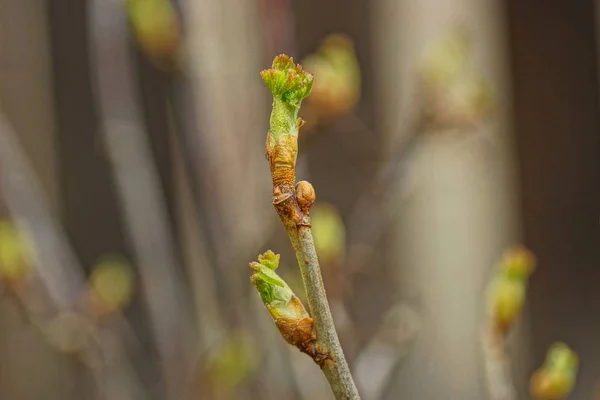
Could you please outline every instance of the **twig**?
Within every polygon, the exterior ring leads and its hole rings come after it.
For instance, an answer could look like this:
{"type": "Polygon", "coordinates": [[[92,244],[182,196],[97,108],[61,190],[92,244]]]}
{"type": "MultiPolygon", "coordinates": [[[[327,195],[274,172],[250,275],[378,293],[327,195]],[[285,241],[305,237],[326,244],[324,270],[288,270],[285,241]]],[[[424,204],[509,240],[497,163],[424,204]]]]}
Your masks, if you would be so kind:
{"type": "Polygon", "coordinates": [[[517,396],[510,370],[510,358],[508,354],[506,342],[507,335],[516,322],[520,315],[525,301],[528,279],[535,269],[535,256],[523,246],[516,246],[507,251],[499,262],[494,275],[487,287],[487,317],[482,336],[482,344],[489,395],[492,400],[515,400],[517,396]]]}
{"type": "Polygon", "coordinates": [[[320,365],[336,399],[360,399],[338,338],[326,295],[311,230],[309,212],[315,198],[315,191],[311,184],[305,181],[296,183],[295,169],[298,150],[297,142],[299,129],[304,122],[297,117],[302,100],[311,92],[312,76],[302,71],[301,67],[294,64],[292,58],[282,55],[275,58],[272,68],[261,73],[262,78],[273,95],[273,106],[266,146],[273,184],[273,203],[280,218],[286,229],[299,265],[316,334],[316,344],[315,348],[306,346],[306,342],[294,344],[312,357],[315,362],[320,365]]]}
{"type": "Polygon", "coordinates": [[[511,375],[510,362],[510,358],[507,353],[505,337],[490,324],[484,331],[482,335],[482,344],[485,362],[485,371],[488,384],[488,388],[491,400],[516,400],[517,397],[511,375]]]}
{"type": "Polygon", "coordinates": [[[337,399],[357,399],[359,396],[341,347],[328,303],[310,226],[298,226],[299,249],[295,250],[307,296],[309,310],[315,321],[318,344],[322,346],[324,351],[330,354],[334,362],[324,361],[323,371],[337,399]]]}

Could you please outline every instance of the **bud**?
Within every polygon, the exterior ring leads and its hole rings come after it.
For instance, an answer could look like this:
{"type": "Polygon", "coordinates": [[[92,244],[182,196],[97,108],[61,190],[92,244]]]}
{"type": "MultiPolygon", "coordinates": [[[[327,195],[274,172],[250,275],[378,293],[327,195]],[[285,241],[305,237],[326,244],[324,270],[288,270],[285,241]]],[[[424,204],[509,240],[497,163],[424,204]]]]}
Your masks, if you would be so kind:
{"type": "Polygon", "coordinates": [[[576,382],[576,378],[578,367],[578,357],[565,343],[555,343],[550,348],[547,354],[546,359],[542,367],[535,371],[530,380],[530,391],[533,398],[537,400],[558,400],[565,399],[571,392],[576,382]]]}
{"type": "Polygon", "coordinates": [[[0,280],[5,282],[10,285],[17,285],[25,279],[31,272],[33,261],[32,247],[25,237],[13,221],[3,219],[0,223],[0,280]]]}
{"type": "Polygon", "coordinates": [[[311,207],[315,201],[316,195],[314,188],[310,182],[306,181],[299,181],[296,186],[296,195],[298,203],[302,210],[304,214],[308,215],[311,207]]]}
{"type": "Polygon", "coordinates": [[[313,207],[311,214],[311,222],[314,241],[316,249],[323,266],[327,266],[337,262],[341,262],[345,252],[346,240],[346,229],[342,218],[339,212],[335,206],[328,203],[320,202],[313,207]]]}
{"type": "Polygon", "coordinates": [[[297,137],[299,128],[303,122],[298,118],[298,114],[302,101],[310,94],[313,82],[313,76],[303,70],[301,66],[294,63],[293,58],[283,54],[275,57],[271,68],[261,71],[261,77],[273,96],[273,107],[270,120],[271,142],[272,148],[278,142],[282,135],[291,135],[297,137]]]}
{"type": "Polygon", "coordinates": [[[323,41],[318,51],[303,60],[303,65],[311,70],[316,79],[310,96],[307,100],[307,107],[308,115],[320,121],[328,121],[339,117],[352,111],[360,99],[361,87],[361,71],[352,40],[347,36],[340,34],[330,34],[323,41]]]}
{"type": "Polygon", "coordinates": [[[181,31],[179,18],[170,0],[127,0],[129,18],[133,34],[138,44],[145,55],[156,67],[164,69],[170,69],[176,66],[178,54],[181,44],[181,31]]]}
{"type": "Polygon", "coordinates": [[[528,276],[535,270],[535,259],[532,253],[522,246],[518,246],[506,252],[499,264],[497,268],[496,274],[489,286],[488,291],[488,311],[491,321],[496,329],[504,334],[516,321],[520,315],[525,302],[528,276]]]}
{"type": "Polygon", "coordinates": [[[259,364],[260,356],[258,352],[258,346],[253,337],[248,332],[241,330],[237,330],[225,337],[218,343],[212,347],[206,361],[206,368],[212,382],[218,384],[220,389],[228,395],[224,398],[231,398],[235,397],[233,390],[234,390],[255,371],[259,364]]]}
{"type": "Polygon", "coordinates": [[[507,275],[518,277],[527,277],[534,272],[536,265],[536,259],[532,252],[523,246],[517,246],[505,253],[505,254],[501,261],[501,267],[507,275]]]}
{"type": "Polygon", "coordinates": [[[132,269],[124,259],[116,258],[107,258],[100,261],[95,267],[89,280],[91,305],[95,314],[102,316],[109,315],[122,309],[129,303],[133,294],[134,279],[132,269]]]}
{"type": "Polygon", "coordinates": [[[500,332],[505,333],[516,321],[520,315],[524,305],[526,288],[524,283],[519,281],[513,281],[506,279],[500,279],[493,283],[490,295],[490,309],[491,319],[494,325],[500,332]]]}
{"type": "Polygon", "coordinates": [[[294,320],[301,320],[309,316],[302,304],[287,284],[275,271],[279,265],[280,255],[276,254],[269,250],[258,257],[258,262],[250,263],[250,267],[255,271],[251,277],[251,282],[256,288],[263,302],[269,311],[274,320],[285,317],[294,320]]]}
{"type": "Polygon", "coordinates": [[[465,69],[469,55],[470,49],[470,38],[467,31],[462,27],[456,27],[444,37],[439,40],[432,43],[426,50],[423,57],[420,70],[423,81],[428,85],[435,87],[446,87],[458,78],[465,69]]]}
{"type": "Polygon", "coordinates": [[[263,302],[267,308],[281,334],[286,341],[311,357],[320,366],[329,356],[318,349],[316,345],[316,335],[314,331],[314,322],[299,299],[283,279],[279,277],[275,271],[279,265],[280,255],[276,255],[270,250],[258,256],[258,262],[250,262],[250,267],[255,271],[251,277],[251,282],[256,288],[263,302]]]}

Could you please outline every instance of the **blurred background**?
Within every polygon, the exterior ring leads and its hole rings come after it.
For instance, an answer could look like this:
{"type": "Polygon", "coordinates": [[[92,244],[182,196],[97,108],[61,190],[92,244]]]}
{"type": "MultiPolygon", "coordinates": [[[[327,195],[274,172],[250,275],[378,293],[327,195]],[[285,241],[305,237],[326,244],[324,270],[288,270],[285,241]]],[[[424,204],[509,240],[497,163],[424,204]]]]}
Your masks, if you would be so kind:
{"type": "Polygon", "coordinates": [[[484,320],[485,288],[497,261],[508,247],[522,242],[537,255],[538,267],[530,282],[525,313],[509,338],[512,371],[519,398],[528,399],[528,380],[553,341],[566,341],[580,356],[580,375],[571,399],[593,399],[600,383],[600,113],[598,98],[598,6],[596,1],[357,0],[0,0],[0,398],[5,400],[54,399],[332,399],[323,375],[310,359],[283,341],[250,282],[248,263],[268,248],[282,255],[280,273],[299,296],[304,291],[289,243],[271,203],[271,184],[264,146],[272,99],[258,76],[278,53],[290,54],[316,77],[313,91],[300,112],[307,122],[299,137],[298,178],[311,181],[318,199],[311,215],[325,283],[342,344],[364,399],[486,399],[480,330],[484,320]]]}

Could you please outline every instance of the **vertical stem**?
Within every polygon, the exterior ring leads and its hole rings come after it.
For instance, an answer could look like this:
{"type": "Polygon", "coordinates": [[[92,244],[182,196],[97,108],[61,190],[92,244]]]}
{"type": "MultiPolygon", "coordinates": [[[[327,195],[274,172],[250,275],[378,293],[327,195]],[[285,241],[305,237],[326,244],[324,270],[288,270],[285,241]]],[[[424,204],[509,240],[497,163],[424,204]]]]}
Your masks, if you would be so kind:
{"type": "Polygon", "coordinates": [[[336,399],[360,399],[359,395],[352,377],[339,340],[329,306],[314,243],[310,226],[299,226],[297,230],[297,239],[290,236],[296,255],[300,269],[307,297],[310,313],[314,320],[317,336],[317,344],[325,352],[330,354],[333,360],[326,360],[322,367],[323,372],[329,383],[336,399]],[[298,242],[294,247],[294,240],[298,242]]]}
{"type": "Polygon", "coordinates": [[[484,353],[485,367],[489,396],[490,400],[514,400],[518,398],[512,380],[510,366],[510,358],[507,353],[505,338],[502,334],[493,329],[490,324],[490,327],[484,331],[482,338],[482,345],[484,353]]]}

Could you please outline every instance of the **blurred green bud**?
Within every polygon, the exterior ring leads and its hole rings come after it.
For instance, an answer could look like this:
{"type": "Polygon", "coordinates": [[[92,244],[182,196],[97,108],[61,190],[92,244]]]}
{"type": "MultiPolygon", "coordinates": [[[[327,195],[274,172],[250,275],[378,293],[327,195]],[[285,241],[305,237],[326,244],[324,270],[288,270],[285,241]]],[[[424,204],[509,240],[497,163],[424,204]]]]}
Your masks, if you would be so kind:
{"type": "Polygon", "coordinates": [[[457,27],[444,37],[439,40],[434,42],[425,50],[423,58],[421,62],[420,70],[423,81],[428,85],[437,86],[447,86],[459,76],[464,69],[468,59],[470,47],[470,41],[466,30],[461,27],[457,27]]]}
{"type": "Polygon", "coordinates": [[[524,305],[525,299],[526,286],[524,282],[507,279],[499,278],[492,285],[489,296],[489,306],[491,319],[497,329],[505,333],[516,321],[520,315],[524,305]]]}
{"type": "Polygon", "coordinates": [[[315,246],[320,258],[325,265],[330,263],[341,257],[345,251],[346,235],[346,231],[344,223],[336,207],[327,203],[320,202],[314,205],[311,211],[311,223],[315,246]]]}
{"type": "Polygon", "coordinates": [[[33,247],[25,235],[21,232],[13,221],[9,220],[0,220],[0,280],[12,285],[22,282],[31,272],[33,264],[33,247]]]}
{"type": "Polygon", "coordinates": [[[469,78],[458,80],[451,85],[447,93],[448,97],[446,101],[450,109],[446,111],[450,115],[447,117],[451,120],[450,125],[463,125],[473,123],[489,115],[492,110],[494,101],[492,88],[489,82],[483,79],[474,79],[469,78]]]}
{"type": "Polygon", "coordinates": [[[164,69],[170,69],[176,65],[177,61],[178,53],[181,43],[181,31],[179,18],[170,0],[127,0],[127,9],[133,35],[142,51],[150,61],[154,63],[156,67],[164,69]]]}
{"type": "Polygon", "coordinates": [[[526,297],[527,282],[529,275],[535,270],[535,258],[531,252],[522,246],[517,246],[505,252],[499,264],[495,275],[488,288],[488,313],[493,324],[500,332],[505,333],[516,321],[520,315],[523,309],[526,297]]]}
{"type": "Polygon", "coordinates": [[[534,272],[536,265],[536,259],[532,252],[523,246],[516,246],[505,253],[500,263],[500,268],[506,276],[525,278],[529,276],[534,272]]]}
{"type": "Polygon", "coordinates": [[[260,358],[254,342],[252,336],[242,331],[238,331],[229,336],[213,349],[207,363],[207,367],[212,381],[223,389],[233,390],[242,383],[256,368],[260,358]]]}
{"type": "Polygon", "coordinates": [[[352,40],[344,35],[336,33],[326,36],[317,52],[303,60],[303,65],[312,71],[316,79],[312,89],[311,95],[307,100],[309,115],[313,116],[320,120],[324,120],[336,118],[349,112],[354,108],[360,98],[361,84],[361,76],[360,67],[352,40]]]}
{"type": "Polygon", "coordinates": [[[108,257],[99,261],[94,268],[89,280],[91,301],[95,312],[101,315],[107,315],[121,310],[129,303],[133,295],[134,287],[134,276],[132,268],[125,259],[118,257],[108,257]]]}
{"type": "Polygon", "coordinates": [[[546,359],[542,367],[535,371],[530,380],[530,391],[533,398],[537,400],[561,400],[566,398],[570,393],[575,385],[578,368],[578,356],[566,344],[558,342],[552,345],[547,354],[546,359]]]}
{"type": "Polygon", "coordinates": [[[260,74],[267,87],[273,96],[273,106],[270,121],[270,129],[274,143],[271,146],[278,142],[282,135],[290,135],[297,136],[299,127],[304,123],[298,118],[298,114],[302,101],[310,94],[313,82],[313,76],[303,70],[300,65],[296,65],[291,57],[281,54],[275,58],[270,69],[263,70],[260,74]]]}

